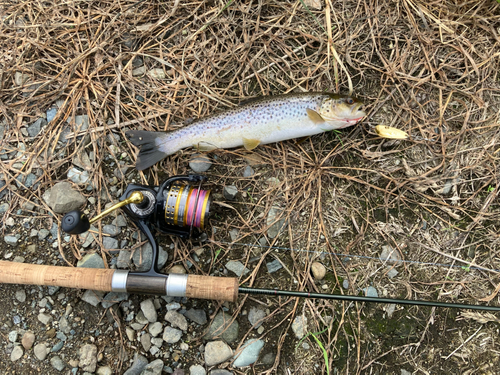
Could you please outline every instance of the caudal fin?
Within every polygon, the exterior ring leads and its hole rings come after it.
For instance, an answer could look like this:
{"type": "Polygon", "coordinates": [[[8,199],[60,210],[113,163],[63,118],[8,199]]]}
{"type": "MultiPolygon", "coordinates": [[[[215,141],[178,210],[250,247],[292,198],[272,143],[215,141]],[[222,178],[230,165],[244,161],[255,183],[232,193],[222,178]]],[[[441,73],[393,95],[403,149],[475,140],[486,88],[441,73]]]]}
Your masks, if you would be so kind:
{"type": "Polygon", "coordinates": [[[165,158],[168,154],[159,149],[157,140],[166,134],[158,132],[140,131],[132,130],[126,132],[126,135],[135,147],[140,147],[140,151],[137,158],[136,167],[137,170],[143,170],[148,168],[165,158]]]}

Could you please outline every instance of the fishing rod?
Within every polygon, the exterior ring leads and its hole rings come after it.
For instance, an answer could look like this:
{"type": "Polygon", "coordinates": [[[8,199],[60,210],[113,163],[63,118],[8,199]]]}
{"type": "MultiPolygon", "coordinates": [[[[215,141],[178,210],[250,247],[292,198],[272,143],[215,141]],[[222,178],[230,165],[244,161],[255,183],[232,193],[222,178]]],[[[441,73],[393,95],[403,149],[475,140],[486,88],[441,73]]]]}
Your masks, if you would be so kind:
{"type": "Polygon", "coordinates": [[[144,234],[151,245],[153,258],[151,268],[144,272],[124,270],[83,268],[27,264],[4,261],[0,261],[0,283],[40,285],[87,289],[110,292],[121,292],[195,298],[213,300],[236,302],[240,294],[246,294],[326,299],[332,300],[454,308],[490,311],[500,311],[500,307],[431,301],[320,293],[271,289],[261,289],[239,286],[238,278],[183,274],[162,274],[158,268],[159,249],[156,239],[157,232],[195,241],[200,241],[210,215],[211,192],[202,188],[202,183],[206,181],[206,177],[199,175],[175,176],[166,180],[160,186],[129,185],[116,204],[90,220],[81,211],[73,211],[65,215],[62,220],[62,230],[69,234],[80,234],[90,230],[89,226],[120,207],[144,234]]]}

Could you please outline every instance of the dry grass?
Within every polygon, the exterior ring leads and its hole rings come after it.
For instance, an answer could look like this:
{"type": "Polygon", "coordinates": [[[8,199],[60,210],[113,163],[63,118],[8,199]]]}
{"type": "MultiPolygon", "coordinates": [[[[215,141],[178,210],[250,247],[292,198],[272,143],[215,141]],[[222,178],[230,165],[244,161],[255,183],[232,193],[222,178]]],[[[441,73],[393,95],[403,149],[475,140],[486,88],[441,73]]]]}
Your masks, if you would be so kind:
{"type": "MultiPolygon", "coordinates": [[[[83,193],[96,198],[96,205],[87,207],[92,213],[104,209],[109,194],[110,165],[123,157],[133,167],[136,151],[123,135],[127,129],[174,130],[185,121],[225,109],[248,97],[309,90],[350,91],[364,100],[370,110],[367,120],[351,131],[314,137],[303,143],[287,142],[265,146],[255,152],[261,160],[254,177],[242,178],[246,153],[241,150],[218,151],[210,182],[215,191],[232,182],[243,192],[237,203],[225,202],[212,222],[211,252],[223,248],[214,265],[214,270],[230,259],[241,259],[253,272],[243,281],[248,285],[314,290],[356,293],[371,284],[384,296],[476,303],[492,294],[492,303],[499,303],[494,291],[500,282],[499,225],[500,49],[499,4],[493,1],[459,2],[450,0],[427,3],[413,0],[368,2],[324,2],[321,9],[305,8],[303,2],[240,2],[72,1],[56,4],[12,0],[0,2],[0,123],[5,126],[0,152],[5,154],[26,145],[26,150],[0,163],[11,207],[5,217],[23,218],[15,213],[26,199],[49,211],[40,196],[53,184],[65,179],[73,157],[83,150],[96,154],[91,171],[95,190],[83,193]],[[267,233],[266,217],[271,206],[281,206],[289,224],[287,232],[268,243],[306,251],[288,251],[228,244],[228,230],[238,228],[241,243],[254,244],[267,233]],[[389,280],[386,266],[377,260],[353,257],[357,255],[377,258],[384,244],[398,249],[402,259],[459,266],[475,265],[481,269],[446,268],[409,262],[396,266],[399,275],[389,280]],[[389,141],[377,138],[371,128],[380,123],[397,127],[411,134],[412,141],[389,141]],[[60,100],[56,118],[34,138],[28,137],[25,128],[46,112],[60,100]],[[320,283],[310,276],[310,264],[318,258],[328,266],[330,277],[320,283]],[[13,188],[17,177],[33,172],[37,177],[36,189],[13,188]],[[278,257],[287,268],[269,277],[264,264],[278,257]],[[162,69],[166,79],[132,74],[143,63],[147,70],[162,69]],[[81,113],[89,116],[89,128],[81,132],[73,119],[81,113]],[[57,143],[62,131],[71,132],[68,143],[57,143]],[[14,81],[21,72],[27,79],[20,87],[14,81]],[[349,291],[342,289],[340,280],[349,280],[349,291]],[[331,253],[353,254],[351,260],[331,253]]],[[[270,308],[264,336],[278,357],[271,367],[259,365],[247,373],[321,373],[324,369],[321,352],[312,340],[310,352],[296,347],[289,327],[295,315],[304,313],[309,319],[311,333],[328,328],[320,337],[328,351],[330,366],[343,373],[400,373],[400,368],[427,373],[496,372],[498,347],[493,324],[467,319],[454,322],[455,312],[412,308],[397,310],[387,327],[373,322],[387,321],[381,306],[244,297],[234,313],[263,302],[270,308]],[[474,334],[480,326],[486,336],[474,334]]],[[[186,173],[190,151],[173,156],[142,174],[131,170],[117,186],[122,188],[132,181],[155,184],[167,175],[186,173]]],[[[175,263],[190,259],[191,244],[176,241],[175,263]]],[[[50,215],[37,213],[39,221],[53,220],[50,215]]],[[[58,249],[72,263],[68,247],[58,249]]]]}

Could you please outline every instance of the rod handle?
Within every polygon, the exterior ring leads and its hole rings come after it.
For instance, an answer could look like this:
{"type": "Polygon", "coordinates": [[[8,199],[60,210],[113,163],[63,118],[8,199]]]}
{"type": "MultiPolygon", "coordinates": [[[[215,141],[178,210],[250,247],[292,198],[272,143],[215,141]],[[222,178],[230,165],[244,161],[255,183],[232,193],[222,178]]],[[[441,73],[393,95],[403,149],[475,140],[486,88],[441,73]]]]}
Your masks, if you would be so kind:
{"type": "Polygon", "coordinates": [[[80,268],[29,264],[4,261],[0,261],[0,283],[13,284],[41,285],[106,291],[112,291],[112,278],[115,270],[109,269],[80,268]]]}
{"type": "Polygon", "coordinates": [[[193,298],[199,298],[203,299],[227,301],[232,302],[236,302],[238,297],[238,288],[239,286],[237,278],[218,277],[197,275],[188,275],[186,287],[186,297],[193,298]]]}

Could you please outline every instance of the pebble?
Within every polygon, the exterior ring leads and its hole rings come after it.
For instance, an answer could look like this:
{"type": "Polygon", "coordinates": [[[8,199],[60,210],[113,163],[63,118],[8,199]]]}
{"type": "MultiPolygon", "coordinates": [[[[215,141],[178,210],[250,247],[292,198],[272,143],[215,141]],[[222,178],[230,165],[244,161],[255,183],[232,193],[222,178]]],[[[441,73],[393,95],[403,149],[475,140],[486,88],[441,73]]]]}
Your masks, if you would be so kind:
{"type": "Polygon", "coordinates": [[[38,313],[38,319],[42,324],[46,325],[50,323],[53,319],[52,316],[44,313],[40,313],[39,315],[38,313]]]}
{"type": "Polygon", "coordinates": [[[59,320],[59,327],[60,331],[66,334],[70,333],[71,329],[71,327],[68,322],[66,317],[64,316],[62,316],[59,320]]]}
{"type": "Polygon", "coordinates": [[[16,72],[14,76],[15,83],[17,86],[21,86],[25,83],[30,79],[30,75],[25,73],[20,72],[16,72]]]}
{"type": "Polygon", "coordinates": [[[240,232],[236,229],[231,229],[229,232],[230,238],[231,236],[231,241],[233,242],[237,240],[239,233],[240,232]]]}
{"type": "Polygon", "coordinates": [[[247,178],[253,176],[255,173],[254,169],[249,165],[247,165],[243,173],[243,177],[247,178]]]}
{"type": "Polygon", "coordinates": [[[344,289],[348,289],[349,287],[349,283],[347,279],[345,279],[343,280],[343,284],[342,284],[344,289]]]}
{"type": "Polygon", "coordinates": [[[59,182],[50,189],[46,191],[43,195],[43,199],[52,210],[57,213],[66,213],[70,211],[75,210],[84,205],[86,201],[85,197],[78,192],[72,189],[72,185],[67,182],[59,182]]]}
{"type": "Polygon", "coordinates": [[[396,304],[387,304],[385,308],[385,310],[387,314],[388,318],[391,318],[396,309],[396,304]]]}
{"type": "Polygon", "coordinates": [[[0,204],[0,214],[2,214],[8,211],[9,207],[10,207],[8,203],[4,203],[0,204]]]}
{"type": "Polygon", "coordinates": [[[103,232],[104,233],[109,235],[112,237],[114,237],[120,234],[121,230],[118,226],[111,224],[113,225],[111,225],[107,224],[109,225],[104,225],[102,230],[103,232]]]}
{"type": "Polygon", "coordinates": [[[55,356],[50,359],[50,361],[51,365],[58,371],[60,372],[61,371],[65,368],[66,364],[63,361],[59,356],[55,356]]]}
{"type": "MultiPolygon", "coordinates": [[[[151,243],[147,243],[142,246],[140,251],[134,251],[132,259],[137,268],[138,271],[146,271],[150,269],[152,264],[152,259],[153,255],[151,243]]],[[[168,254],[160,245],[159,249],[158,264],[159,269],[163,268],[166,263],[168,259],[168,254]]]]}
{"type": "Polygon", "coordinates": [[[118,179],[125,179],[125,175],[129,167],[125,166],[121,166],[121,167],[116,168],[113,173],[118,179]]]}
{"type": "Polygon", "coordinates": [[[313,275],[315,279],[320,280],[322,280],[326,275],[327,270],[326,269],[324,265],[318,262],[313,262],[311,266],[311,270],[313,275]]]}
{"type": "Polygon", "coordinates": [[[35,336],[33,332],[29,331],[28,331],[23,335],[21,343],[23,347],[27,350],[31,349],[35,340],[35,336]]]}
{"type": "Polygon", "coordinates": [[[49,351],[48,347],[45,344],[41,343],[39,344],[37,344],[34,348],[34,353],[38,360],[39,359],[41,361],[45,360],[49,351]]]}
{"type": "Polygon", "coordinates": [[[83,371],[91,372],[91,373],[95,372],[97,364],[97,346],[92,344],[85,344],[80,350],[79,367],[83,369],[83,371]]]}
{"type": "Polygon", "coordinates": [[[117,239],[110,237],[104,237],[102,242],[103,244],[103,248],[108,250],[115,249],[115,250],[119,249],[119,244],[117,239]]]}
{"type": "Polygon", "coordinates": [[[14,362],[21,358],[23,355],[24,354],[23,350],[21,346],[15,346],[11,354],[11,356],[10,358],[12,362],[14,362]]]}
{"type": "Polygon", "coordinates": [[[92,163],[88,155],[85,151],[81,151],[73,157],[72,162],[75,165],[79,167],[84,170],[91,171],[93,167],[92,163]]]}
{"type": "Polygon", "coordinates": [[[80,185],[88,183],[90,180],[90,176],[88,172],[86,171],[82,171],[78,169],[73,167],[68,171],[67,178],[73,182],[80,185]]]}
{"type": "Polygon", "coordinates": [[[151,346],[151,337],[149,333],[146,333],[141,336],[140,341],[143,347],[144,351],[148,352],[150,350],[151,346]]]}
{"type": "Polygon", "coordinates": [[[206,372],[203,366],[199,365],[192,365],[189,369],[189,374],[192,375],[206,375],[206,372]]]}
{"type": "Polygon", "coordinates": [[[105,268],[104,263],[104,262],[101,256],[96,253],[91,253],[93,254],[88,254],[83,257],[82,259],[77,262],[77,267],[86,268],[105,268]]]}
{"type": "Polygon", "coordinates": [[[8,337],[9,341],[13,343],[15,343],[17,340],[18,336],[18,332],[16,331],[11,331],[10,333],[9,331],[8,337]]]}
{"type": "Polygon", "coordinates": [[[130,267],[131,259],[131,252],[127,250],[121,250],[118,255],[116,264],[117,268],[128,268],[130,267]]]}
{"type": "Polygon", "coordinates": [[[86,302],[92,305],[93,306],[97,306],[102,301],[104,294],[103,292],[99,291],[86,290],[81,299],[86,302]]]}
{"type": "Polygon", "coordinates": [[[51,349],[51,352],[59,352],[57,351],[61,350],[64,345],[64,341],[60,341],[54,345],[51,349]]]}
{"type": "Polygon", "coordinates": [[[184,315],[185,317],[194,322],[200,325],[203,325],[207,323],[207,319],[205,311],[201,309],[195,309],[191,308],[191,309],[187,311],[184,315]]]}
{"type": "Polygon", "coordinates": [[[91,224],[89,231],[83,233],[79,235],[80,242],[82,243],[81,247],[85,248],[89,247],[94,241],[94,236],[91,232],[91,231],[95,233],[98,230],[93,226],[91,224]]]}
{"type": "Polygon", "coordinates": [[[147,70],[145,66],[144,65],[132,70],[132,75],[135,76],[140,76],[145,74],[147,70]]]}
{"type": "Polygon", "coordinates": [[[209,342],[205,345],[205,362],[207,366],[211,366],[219,364],[227,360],[232,357],[233,353],[232,349],[222,340],[213,341],[209,342]]]}
{"type": "Polygon", "coordinates": [[[141,373],[147,365],[148,361],[145,357],[141,355],[136,352],[135,354],[133,363],[131,367],[126,371],[125,371],[123,375],[140,375],[141,373]]]}
{"type": "Polygon", "coordinates": [[[227,370],[223,369],[215,369],[210,371],[209,375],[233,375],[233,373],[227,370]]]}
{"type": "Polygon", "coordinates": [[[182,265],[175,265],[170,268],[169,273],[176,274],[185,274],[187,273],[185,269],[182,265]]]}
{"type": "Polygon", "coordinates": [[[105,367],[99,367],[96,372],[97,375],[112,375],[113,373],[111,368],[107,366],[103,366],[105,367]]]}
{"type": "Polygon", "coordinates": [[[266,312],[260,309],[253,307],[249,311],[248,315],[248,319],[250,323],[254,329],[258,329],[262,324],[262,322],[258,322],[261,320],[266,317],[266,312]]]}
{"type": "Polygon", "coordinates": [[[389,267],[388,268],[387,276],[391,279],[398,275],[399,273],[396,269],[389,267]]]}
{"type": "Polygon", "coordinates": [[[141,309],[145,317],[148,321],[149,323],[153,323],[157,321],[157,313],[152,299],[143,300],[140,304],[141,309]]]}
{"type": "Polygon", "coordinates": [[[380,259],[384,261],[392,261],[397,263],[401,263],[401,259],[399,253],[397,249],[394,249],[390,246],[382,246],[382,252],[380,256],[380,259]]]}
{"type": "Polygon", "coordinates": [[[203,154],[193,154],[189,162],[189,166],[194,172],[199,173],[205,172],[212,166],[212,162],[209,157],[203,154]]]}
{"type": "Polygon", "coordinates": [[[135,332],[132,328],[128,327],[126,327],[125,331],[127,336],[129,340],[129,341],[133,342],[135,339],[135,332]]]}
{"type": "Polygon", "coordinates": [[[162,331],[163,330],[163,326],[161,322],[154,322],[153,324],[149,325],[149,333],[154,337],[158,336],[162,331]]]}
{"type": "Polygon", "coordinates": [[[172,344],[176,343],[181,339],[182,335],[182,331],[174,328],[170,327],[167,326],[164,331],[163,336],[163,340],[167,343],[172,344]]]}
{"type": "Polygon", "coordinates": [[[118,215],[112,222],[113,225],[120,227],[127,227],[127,222],[124,216],[122,215],[118,215]]]}
{"type": "Polygon", "coordinates": [[[260,340],[250,339],[243,344],[242,349],[240,353],[236,355],[233,364],[234,367],[243,367],[248,366],[256,362],[260,353],[260,352],[264,345],[264,341],[260,340]]]}
{"type": "Polygon", "coordinates": [[[280,231],[284,229],[287,220],[283,217],[276,222],[277,218],[282,214],[283,210],[277,207],[271,207],[268,214],[266,222],[269,227],[267,231],[268,238],[273,238],[277,237],[280,231]]]}
{"type": "Polygon", "coordinates": [[[4,240],[8,245],[15,246],[17,244],[18,240],[17,236],[11,235],[6,235],[5,237],[4,235],[4,240]]]}
{"type": "Polygon", "coordinates": [[[141,373],[141,375],[161,375],[163,368],[164,364],[162,360],[160,359],[156,359],[147,365],[141,373]]]}
{"type": "Polygon", "coordinates": [[[236,341],[238,334],[239,328],[239,324],[237,320],[233,320],[232,316],[224,312],[220,311],[216,316],[210,326],[208,331],[203,338],[207,340],[211,340],[215,338],[215,337],[220,338],[219,337],[229,343],[236,341]]]}
{"type": "Polygon", "coordinates": [[[24,289],[20,289],[16,291],[15,296],[15,297],[19,302],[24,303],[26,300],[26,293],[24,289]]]}
{"type": "Polygon", "coordinates": [[[307,333],[307,319],[304,315],[300,315],[295,318],[292,324],[292,329],[295,335],[298,339],[302,339],[307,333]]]}
{"type": "Polygon", "coordinates": [[[408,371],[404,369],[401,369],[401,375],[412,375],[412,372],[408,371]]]}
{"type": "Polygon", "coordinates": [[[27,128],[28,135],[31,137],[36,137],[40,131],[42,127],[46,126],[48,121],[43,118],[39,118],[31,125],[27,128]]]}
{"type": "Polygon", "coordinates": [[[106,309],[117,303],[128,299],[129,297],[128,293],[120,292],[109,292],[103,299],[102,303],[102,307],[106,309]]]}
{"type": "Polygon", "coordinates": [[[223,190],[223,195],[225,199],[230,200],[235,200],[238,193],[238,191],[237,187],[233,185],[228,185],[230,186],[225,186],[223,190]]]}
{"type": "Polygon", "coordinates": [[[247,274],[251,271],[240,262],[238,261],[230,260],[225,266],[228,270],[233,272],[234,273],[239,277],[247,274]]]}
{"type": "Polygon", "coordinates": [[[38,237],[40,240],[44,240],[50,233],[47,229],[43,228],[38,231],[38,237]]]}
{"type": "Polygon", "coordinates": [[[166,77],[166,75],[163,69],[161,68],[156,68],[149,70],[148,74],[151,78],[159,80],[164,80],[166,77]]]}
{"type": "Polygon", "coordinates": [[[370,297],[378,297],[378,293],[376,289],[374,287],[370,286],[364,289],[363,290],[365,294],[365,296],[370,297]]]}
{"type": "Polygon", "coordinates": [[[175,311],[171,310],[170,309],[165,316],[165,320],[171,323],[173,327],[177,327],[184,331],[187,330],[188,325],[187,322],[186,318],[181,314],[175,311]]]}
{"type": "Polygon", "coordinates": [[[273,261],[265,264],[269,273],[273,273],[283,268],[281,262],[276,259],[276,260],[273,261]]]}
{"type": "Polygon", "coordinates": [[[50,109],[46,111],[47,122],[50,123],[55,117],[57,113],[57,108],[50,108],[50,109]]]}
{"type": "Polygon", "coordinates": [[[178,310],[182,307],[181,306],[178,302],[171,302],[173,303],[168,303],[166,306],[167,311],[172,310],[178,310]]]}

